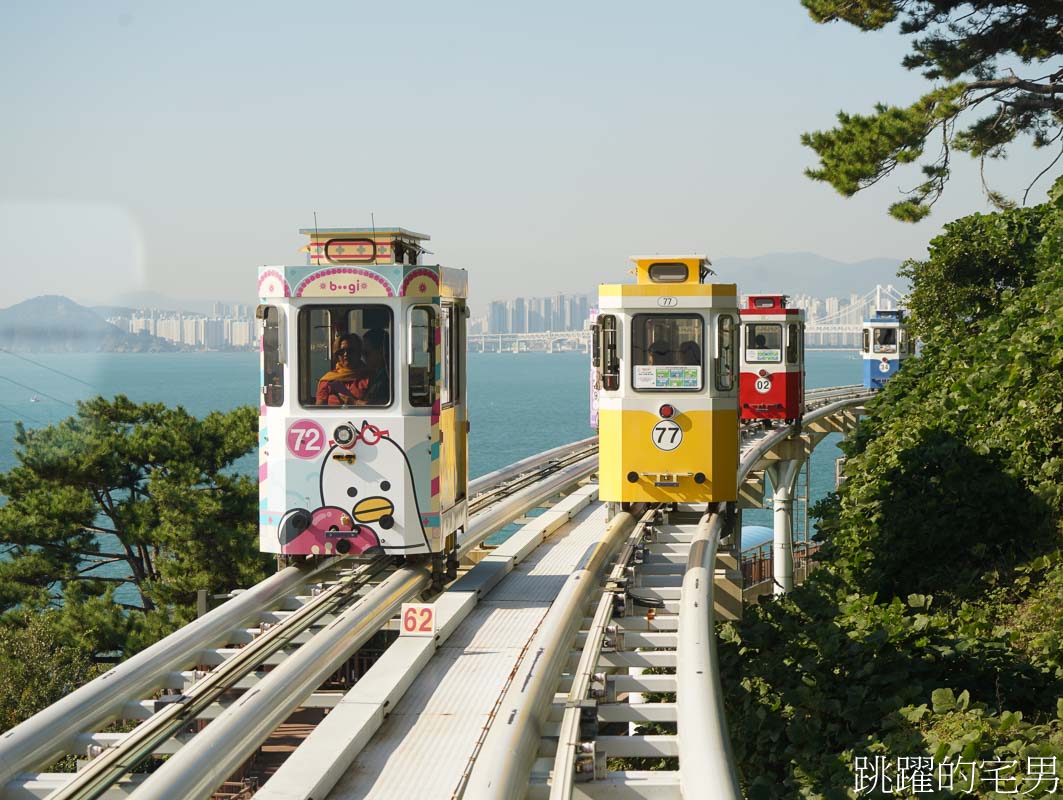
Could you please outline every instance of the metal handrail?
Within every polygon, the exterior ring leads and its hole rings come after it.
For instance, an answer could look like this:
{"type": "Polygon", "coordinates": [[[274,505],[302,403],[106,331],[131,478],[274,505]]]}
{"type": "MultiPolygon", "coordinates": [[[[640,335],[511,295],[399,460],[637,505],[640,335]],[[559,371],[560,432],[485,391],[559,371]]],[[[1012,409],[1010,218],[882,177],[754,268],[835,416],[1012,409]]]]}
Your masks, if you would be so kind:
{"type": "Polygon", "coordinates": [[[592,594],[598,587],[598,576],[636,525],[635,517],[622,511],[609,522],[603,535],[583,568],[575,571],[568,577],[543,619],[524,657],[515,669],[474,765],[464,795],[473,798],[522,798],[528,787],[527,781],[540,739],[540,722],[554,696],[558,677],[570,651],[570,644],[583,618],[583,611],[592,594]]]}
{"type": "MultiPolygon", "coordinates": [[[[573,784],[578,766],[577,751],[581,746],[579,735],[583,704],[588,699],[594,674],[614,612],[616,595],[624,591],[628,567],[644,534],[644,526],[640,525],[633,530],[614,566],[593,616],[567,698],[560,726],[549,800],[567,800],[571,797],[573,784]]],[[[592,752],[590,756],[592,763],[594,756],[592,752]]]]}
{"type": "Polygon", "coordinates": [[[527,511],[571,485],[577,483],[597,470],[598,461],[596,456],[589,456],[507,497],[479,512],[470,521],[469,529],[458,541],[457,553],[459,558],[464,556],[492,534],[519,517],[527,511]]]}
{"type": "Polygon", "coordinates": [[[474,496],[540,466],[547,461],[569,454],[594,445],[597,441],[597,435],[582,440],[562,445],[526,458],[470,481],[469,486],[469,495],[474,496]]]}
{"type": "Polygon", "coordinates": [[[189,655],[224,641],[232,632],[254,620],[263,610],[279,602],[313,577],[333,568],[338,560],[331,560],[312,569],[293,567],[286,568],[214,609],[205,615],[137,654],[6,732],[0,735],[0,790],[18,775],[40,765],[53,762],[76,747],[76,738],[81,732],[109,721],[118,715],[129,697],[148,694],[161,687],[169,674],[187,663],[189,655]]]}
{"type": "MultiPolygon", "coordinates": [[[[841,391],[824,397],[824,400],[830,399],[835,400],[825,405],[807,409],[802,419],[802,426],[833,414],[843,408],[854,405],[858,405],[860,401],[868,399],[871,395],[861,387],[840,387],[841,391]]],[[[775,429],[744,454],[739,464],[738,477],[738,484],[742,485],[760,459],[779,442],[794,434],[790,427],[781,427],[775,429]]]]}
{"type": "Polygon", "coordinates": [[[681,590],[677,653],[677,736],[680,771],[680,787],[683,798],[709,797],[741,800],[741,793],[728,730],[722,695],[713,616],[713,596],[716,554],[723,527],[723,515],[713,512],[702,517],[692,542],[681,590]]]}
{"type": "Polygon", "coordinates": [[[379,584],[361,600],[342,612],[336,619],[236,701],[146,779],[136,790],[138,800],[166,800],[206,797],[256,751],[262,741],[334,671],[408,601],[430,585],[430,575],[421,567],[402,567],[379,584]]]}

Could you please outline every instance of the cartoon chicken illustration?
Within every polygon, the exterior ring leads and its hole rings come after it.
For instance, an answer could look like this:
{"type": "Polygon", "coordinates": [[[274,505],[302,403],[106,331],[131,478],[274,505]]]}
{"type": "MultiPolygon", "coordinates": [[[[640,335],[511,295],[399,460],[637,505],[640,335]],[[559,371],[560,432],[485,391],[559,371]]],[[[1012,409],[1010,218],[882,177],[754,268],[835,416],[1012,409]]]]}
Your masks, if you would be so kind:
{"type": "Polygon", "coordinates": [[[340,426],[322,460],[319,479],[321,505],[313,510],[297,508],[286,511],[278,525],[278,537],[282,545],[297,544],[299,551],[319,554],[371,554],[376,550],[392,553],[426,552],[429,548],[427,535],[422,525],[411,466],[403,448],[390,437],[389,433],[363,420],[356,430],[353,425],[340,426]]]}

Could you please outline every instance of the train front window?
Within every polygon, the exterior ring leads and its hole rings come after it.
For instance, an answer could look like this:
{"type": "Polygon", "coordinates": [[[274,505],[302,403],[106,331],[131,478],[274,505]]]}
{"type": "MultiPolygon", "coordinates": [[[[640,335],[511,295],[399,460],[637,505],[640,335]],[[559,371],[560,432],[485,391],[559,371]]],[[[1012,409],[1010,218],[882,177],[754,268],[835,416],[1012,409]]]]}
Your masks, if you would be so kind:
{"type": "Polygon", "coordinates": [[[892,353],[897,352],[897,328],[892,328],[880,327],[874,329],[873,340],[873,352],[878,353],[892,353]]]}
{"type": "Polygon", "coordinates": [[[300,310],[298,321],[299,394],[302,406],[350,407],[355,406],[387,407],[392,404],[392,350],[393,322],[391,310],[385,305],[309,305],[300,310]]]}
{"type": "Polygon", "coordinates": [[[745,362],[750,363],[779,363],[782,359],[782,325],[774,323],[751,323],[746,325],[745,348],[745,362]]]}
{"type": "Polygon", "coordinates": [[[430,306],[417,306],[410,309],[409,318],[408,370],[409,384],[409,401],[412,407],[430,407],[433,402],[435,363],[435,309],[430,306]]]}
{"type": "Polygon", "coordinates": [[[632,385],[636,391],[698,391],[704,388],[704,324],[700,315],[682,314],[656,315],[639,314],[633,317],[631,337],[632,385]]]}

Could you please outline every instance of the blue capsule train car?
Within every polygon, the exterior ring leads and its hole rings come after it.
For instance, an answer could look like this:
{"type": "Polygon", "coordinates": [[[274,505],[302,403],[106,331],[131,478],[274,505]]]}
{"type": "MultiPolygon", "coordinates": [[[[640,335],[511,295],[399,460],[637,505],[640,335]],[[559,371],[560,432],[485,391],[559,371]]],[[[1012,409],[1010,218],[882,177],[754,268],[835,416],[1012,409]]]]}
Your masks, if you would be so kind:
{"type": "Polygon", "coordinates": [[[914,353],[914,340],[909,336],[901,310],[878,310],[872,318],[862,321],[863,384],[865,389],[879,390],[883,388],[887,380],[898,370],[905,359],[914,353]]]}

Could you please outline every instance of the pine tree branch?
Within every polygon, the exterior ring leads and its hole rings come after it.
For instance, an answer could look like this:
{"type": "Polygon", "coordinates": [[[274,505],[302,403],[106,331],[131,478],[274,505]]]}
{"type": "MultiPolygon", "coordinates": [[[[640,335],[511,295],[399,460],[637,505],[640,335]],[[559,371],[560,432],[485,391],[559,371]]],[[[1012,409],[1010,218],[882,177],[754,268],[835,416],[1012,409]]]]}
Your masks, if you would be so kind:
{"type": "MultiPolygon", "coordinates": [[[[1025,207],[1028,196],[1034,184],[1058,162],[1063,155],[1063,147],[1056,156],[1031,182],[1027,187],[1024,193],[1022,203],[1025,207]]],[[[1063,135],[1063,130],[1054,138],[1056,139],[1060,138],[1060,135],[1063,135]]]]}
{"type": "Polygon", "coordinates": [[[988,89],[1019,89],[1032,93],[1050,95],[1063,94],[1063,82],[1055,82],[1045,85],[1023,79],[1016,76],[1011,76],[1004,78],[974,81],[968,84],[968,88],[973,90],[988,89]]]}

